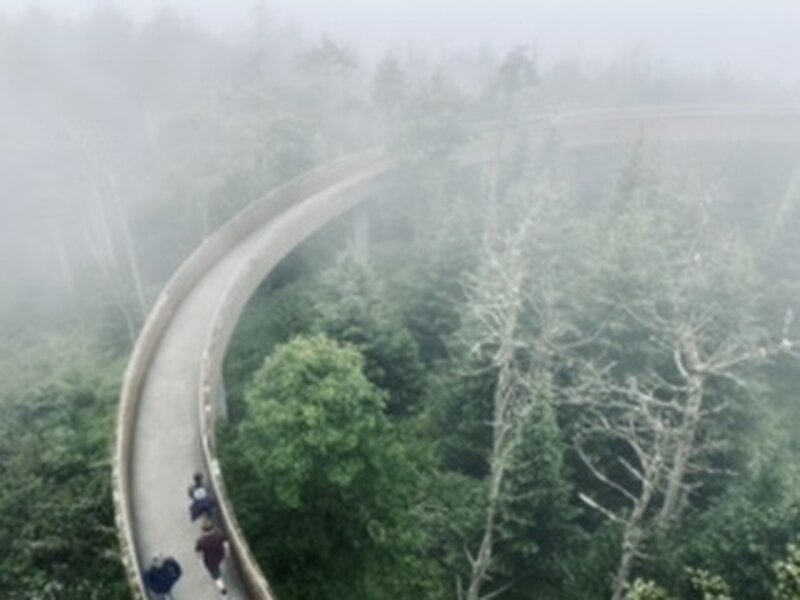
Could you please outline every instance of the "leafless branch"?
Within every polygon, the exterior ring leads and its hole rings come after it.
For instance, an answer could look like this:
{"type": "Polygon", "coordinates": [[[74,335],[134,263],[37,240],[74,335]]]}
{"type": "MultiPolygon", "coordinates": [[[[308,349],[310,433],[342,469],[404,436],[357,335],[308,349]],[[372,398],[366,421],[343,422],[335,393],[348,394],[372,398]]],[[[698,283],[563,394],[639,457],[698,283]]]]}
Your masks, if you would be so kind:
{"type": "Polygon", "coordinates": [[[608,478],[603,472],[598,469],[591,459],[585,453],[580,442],[576,442],[575,449],[581,460],[598,480],[620,493],[633,503],[637,502],[637,498],[630,492],[621,485],[608,478]]]}
{"type": "Polygon", "coordinates": [[[611,521],[620,524],[626,524],[626,521],[608,509],[607,509],[585,494],[583,493],[579,493],[579,497],[586,505],[602,514],[611,521]]]}

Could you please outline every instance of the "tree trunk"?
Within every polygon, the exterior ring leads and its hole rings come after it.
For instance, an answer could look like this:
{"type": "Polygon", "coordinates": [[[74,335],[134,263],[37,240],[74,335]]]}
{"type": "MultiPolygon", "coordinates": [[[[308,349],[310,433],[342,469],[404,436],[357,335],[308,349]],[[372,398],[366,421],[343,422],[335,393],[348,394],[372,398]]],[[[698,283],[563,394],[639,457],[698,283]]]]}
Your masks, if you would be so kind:
{"type": "Polygon", "coordinates": [[[119,311],[125,323],[131,348],[135,344],[137,333],[137,324],[134,317],[125,302],[125,294],[120,290],[112,269],[108,266],[111,259],[107,254],[107,250],[104,252],[100,245],[96,244],[91,234],[87,230],[87,239],[89,248],[92,253],[114,299],[114,304],[119,311]]]}
{"type": "Polygon", "coordinates": [[[690,385],[689,395],[680,427],[677,432],[677,443],[673,457],[672,465],[667,478],[667,485],[662,506],[659,512],[659,526],[663,528],[669,528],[678,516],[678,511],[685,487],[687,471],[694,447],[697,430],[701,419],[701,415],[703,392],[703,377],[693,376],[690,385]]]}
{"type": "Polygon", "coordinates": [[[694,449],[697,432],[702,416],[703,398],[705,379],[698,371],[700,363],[699,353],[693,334],[683,335],[682,348],[687,360],[688,371],[684,371],[688,386],[688,394],[680,425],[676,433],[676,445],[672,459],[671,466],[667,479],[663,503],[659,512],[658,521],[660,528],[666,529],[673,525],[678,516],[679,509],[684,493],[688,468],[692,453],[694,449]]]}
{"type": "Polygon", "coordinates": [[[74,274],[69,255],[60,226],[55,218],[49,217],[47,221],[52,233],[52,239],[60,267],[60,271],[64,286],[66,290],[69,301],[72,306],[76,305],[77,295],[77,291],[74,274]]]}
{"type": "Polygon", "coordinates": [[[516,314],[514,314],[507,326],[509,330],[498,352],[500,367],[494,397],[493,420],[493,440],[489,494],[483,534],[478,552],[472,563],[472,570],[466,600],[480,600],[480,587],[486,579],[493,560],[493,551],[494,537],[502,484],[507,467],[508,449],[512,437],[514,413],[513,401],[515,382],[513,370],[513,332],[516,327],[516,314]]]}
{"type": "Polygon", "coordinates": [[[141,277],[140,270],[134,249],[133,242],[127,220],[121,200],[115,176],[113,172],[109,172],[108,177],[110,187],[122,234],[124,248],[126,259],[131,275],[138,303],[142,322],[147,312],[147,304],[143,288],[141,277]]]}
{"type": "Polygon", "coordinates": [[[639,500],[635,506],[625,527],[622,544],[622,553],[614,579],[612,589],[612,600],[624,600],[629,584],[630,575],[635,561],[640,552],[644,536],[644,519],[652,497],[654,488],[649,483],[645,483],[639,500]]]}
{"type": "Polygon", "coordinates": [[[628,588],[630,584],[629,580],[638,549],[644,534],[640,524],[628,526],[623,536],[622,549],[622,553],[616,574],[614,576],[612,600],[624,600],[628,588]]]}
{"type": "Polygon", "coordinates": [[[472,563],[472,572],[466,598],[468,600],[480,600],[480,588],[483,582],[487,579],[488,571],[491,566],[493,558],[492,554],[497,513],[499,506],[499,498],[505,467],[499,468],[492,467],[488,504],[483,536],[477,554],[472,563]]]}

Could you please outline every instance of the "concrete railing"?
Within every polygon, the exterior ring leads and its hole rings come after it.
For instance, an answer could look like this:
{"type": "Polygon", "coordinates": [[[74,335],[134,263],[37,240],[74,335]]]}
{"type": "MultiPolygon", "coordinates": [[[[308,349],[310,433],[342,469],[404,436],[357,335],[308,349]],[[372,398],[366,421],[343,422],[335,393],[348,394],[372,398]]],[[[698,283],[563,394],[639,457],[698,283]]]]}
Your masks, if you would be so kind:
{"type": "Polygon", "coordinates": [[[215,393],[221,384],[221,372],[224,355],[239,317],[251,295],[266,276],[286,255],[309,235],[362,199],[375,185],[376,177],[388,171],[392,163],[388,161],[380,161],[374,165],[359,170],[357,175],[347,178],[343,170],[342,174],[343,181],[321,192],[304,204],[290,208],[272,223],[272,233],[258,251],[242,265],[232,279],[232,284],[223,294],[212,319],[212,327],[203,349],[203,357],[200,375],[200,410],[201,440],[205,461],[220,508],[220,515],[227,532],[232,550],[238,561],[240,572],[253,600],[275,600],[267,582],[250,551],[230,503],[220,468],[216,448],[216,401],[215,393]],[[336,199],[347,198],[346,202],[319,202],[319,198],[336,199]]]}
{"type": "MultiPolygon", "coordinates": [[[[183,299],[213,264],[268,222],[272,231],[236,271],[227,289],[221,290],[211,329],[203,348],[198,404],[202,452],[236,562],[250,597],[259,600],[274,600],[274,595],[253,557],[238,524],[227,495],[216,452],[214,391],[221,384],[221,365],[233,331],[245,304],[264,277],[294,248],[309,235],[368,196],[396,164],[375,149],[315,170],[281,187],[243,211],[202,244],[180,268],[156,301],[135,347],[123,383],[118,422],[114,467],[114,499],[124,560],[135,597],[144,596],[135,542],[129,489],[132,436],[136,426],[138,401],[150,363],[162,336],[183,299]]],[[[568,148],[628,143],[643,139],[674,141],[744,141],[800,144],[800,107],[681,106],[669,108],[649,107],[553,114],[522,122],[526,132],[540,142],[555,135],[562,147],[568,148]]],[[[487,134],[458,152],[458,161],[465,166],[491,159],[496,153],[496,135],[487,134]]]]}
{"type": "MultiPolygon", "coordinates": [[[[278,188],[240,213],[203,242],[182,265],[166,285],[151,309],[135,345],[123,379],[117,422],[113,466],[113,495],[118,533],[120,538],[123,561],[134,598],[138,599],[146,597],[141,574],[141,566],[136,549],[131,502],[130,481],[132,439],[136,425],[138,404],[144,382],[153,357],[163,335],[181,302],[210,267],[230,250],[237,242],[290,205],[334,184],[345,175],[382,160],[382,151],[371,150],[314,170],[278,188]]],[[[240,555],[248,554],[234,547],[240,555]]]]}

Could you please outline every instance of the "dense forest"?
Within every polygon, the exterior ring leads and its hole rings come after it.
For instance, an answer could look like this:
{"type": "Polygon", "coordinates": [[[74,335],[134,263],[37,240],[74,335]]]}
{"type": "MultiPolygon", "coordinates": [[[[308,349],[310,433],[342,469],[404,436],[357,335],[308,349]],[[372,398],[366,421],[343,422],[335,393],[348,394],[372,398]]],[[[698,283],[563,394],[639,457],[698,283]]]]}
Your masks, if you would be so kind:
{"type": "Polygon", "coordinates": [[[554,598],[750,598],[797,597],[796,583],[777,583],[775,569],[797,569],[782,560],[800,528],[796,430],[798,426],[797,279],[798,190],[786,187],[794,160],[768,148],[703,146],[672,152],[645,143],[620,151],[616,161],[595,151],[576,156],[518,156],[517,169],[502,178],[494,207],[487,202],[489,182],[446,163],[410,162],[399,184],[369,206],[374,241],[365,257],[346,245],[346,235],[323,234],[300,250],[262,287],[241,324],[225,369],[233,418],[226,432],[226,473],[245,531],[281,598],[457,597],[554,598]]]}
{"type": "Polygon", "coordinates": [[[70,21],[34,10],[17,19],[0,18],[0,315],[0,585],[6,598],[127,598],[111,503],[110,455],[117,398],[125,364],[148,309],[172,272],[207,235],[266,191],[312,167],[360,149],[384,143],[403,159],[396,177],[361,210],[369,222],[369,245],[356,248],[350,214],[318,233],[286,259],[256,293],[240,323],[224,366],[230,418],[220,429],[226,482],[252,548],[280,598],[571,598],[673,598],[800,599],[800,403],[800,191],[795,154],[767,145],[662,145],[646,140],[613,150],[562,150],[556,134],[546,148],[530,148],[517,133],[522,117],[570,109],[660,103],[797,101],[798,91],[725,74],[675,71],[635,49],[604,65],[569,59],[542,66],[527,47],[432,57],[409,46],[370,64],[345,43],[275,23],[257,2],[248,29],[234,39],[208,32],[166,8],[142,24],[109,7],[70,21]],[[459,170],[451,156],[488,122],[495,122],[514,149],[512,160],[459,170]]]}

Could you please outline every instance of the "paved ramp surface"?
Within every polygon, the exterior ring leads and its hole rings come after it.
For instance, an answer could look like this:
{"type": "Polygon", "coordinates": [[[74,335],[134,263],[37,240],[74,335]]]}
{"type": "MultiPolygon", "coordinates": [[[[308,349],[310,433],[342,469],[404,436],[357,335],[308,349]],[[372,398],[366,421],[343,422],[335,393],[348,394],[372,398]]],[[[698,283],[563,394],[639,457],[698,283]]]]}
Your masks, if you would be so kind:
{"type": "MultiPolygon", "coordinates": [[[[395,164],[380,151],[370,151],[317,170],[271,193],[219,230],[192,255],[165,288],[149,316],[131,357],[121,396],[114,470],[114,495],[124,559],[135,599],[145,595],[139,572],[155,551],[173,554],[183,565],[184,575],[174,591],[177,600],[205,600],[219,597],[193,549],[200,525],[189,522],[187,488],[195,471],[205,473],[221,503],[223,524],[228,533],[234,555],[226,561],[225,574],[233,599],[273,600],[274,596],[251,555],[227,499],[214,451],[213,391],[220,382],[220,368],[227,344],[244,305],[261,280],[290,251],[306,237],[377,190],[395,164]]],[[[684,142],[731,141],[800,144],[800,107],[711,107],[703,106],[574,112],[534,119],[521,124],[538,143],[557,138],[563,148],[611,145],[650,139],[684,142]]],[[[458,159],[464,166],[488,160],[497,155],[497,135],[487,134],[460,152],[458,159]]]]}
{"type": "MultiPolygon", "coordinates": [[[[241,259],[244,248],[237,248],[209,270],[183,302],[165,332],[155,355],[142,391],[132,454],[132,498],[135,530],[139,540],[138,552],[144,565],[153,553],[160,551],[174,555],[184,568],[184,575],[175,589],[175,598],[191,600],[216,597],[215,586],[193,551],[199,532],[199,522],[189,523],[187,489],[195,472],[207,472],[204,463],[198,419],[199,376],[202,356],[200,351],[210,333],[210,326],[218,298],[217,291],[225,288],[230,282],[232,269],[241,259]]],[[[225,576],[232,599],[246,598],[238,572],[227,560],[225,576]]]]}

